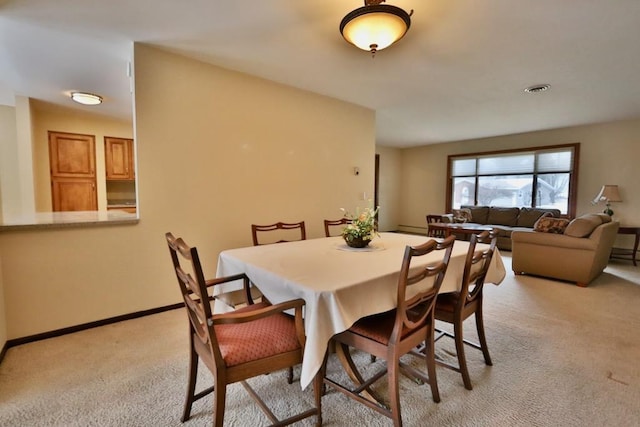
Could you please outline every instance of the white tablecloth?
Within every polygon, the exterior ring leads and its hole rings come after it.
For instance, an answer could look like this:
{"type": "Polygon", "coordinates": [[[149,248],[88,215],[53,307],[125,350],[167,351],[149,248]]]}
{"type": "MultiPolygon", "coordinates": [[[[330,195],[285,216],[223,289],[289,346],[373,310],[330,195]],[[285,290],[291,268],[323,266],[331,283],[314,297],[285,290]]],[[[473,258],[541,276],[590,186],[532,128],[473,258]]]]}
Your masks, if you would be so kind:
{"type": "MultiPolygon", "coordinates": [[[[301,384],[304,389],[310,382],[322,363],[328,342],[333,335],[347,329],[360,318],[392,309],[396,306],[397,279],[406,245],[423,244],[429,237],[394,233],[381,233],[379,238],[373,240],[369,248],[361,250],[348,248],[340,236],[227,250],[219,254],[217,273],[218,277],[244,272],[273,304],[300,297],[305,300],[305,327],[307,338],[302,365],[301,384]]],[[[452,292],[459,289],[468,243],[464,241],[455,241],[450,263],[440,293],[452,292]]],[[[498,284],[504,279],[506,272],[500,254],[496,251],[485,282],[498,284]]],[[[415,259],[413,265],[425,265],[442,258],[442,251],[415,259]]]]}

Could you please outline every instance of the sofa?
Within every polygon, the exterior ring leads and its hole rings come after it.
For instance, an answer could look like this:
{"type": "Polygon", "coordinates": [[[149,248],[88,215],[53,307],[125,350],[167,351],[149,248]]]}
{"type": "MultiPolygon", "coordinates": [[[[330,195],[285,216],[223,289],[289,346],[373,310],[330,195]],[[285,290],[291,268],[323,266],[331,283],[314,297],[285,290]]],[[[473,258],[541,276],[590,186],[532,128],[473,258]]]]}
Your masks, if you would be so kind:
{"type": "Polygon", "coordinates": [[[579,286],[585,287],[605,270],[619,227],[619,223],[606,214],[586,214],[572,220],[558,219],[566,222],[564,226],[560,223],[553,224],[547,228],[539,224],[536,231],[526,231],[520,230],[512,232],[512,268],[515,274],[528,274],[566,281],[574,282],[579,286]]]}
{"type": "Polygon", "coordinates": [[[464,205],[451,213],[443,216],[443,222],[463,222],[473,224],[487,225],[494,228],[498,233],[497,247],[501,250],[512,250],[512,245],[511,235],[513,231],[532,231],[537,220],[544,216],[559,217],[561,213],[559,209],[527,208],[529,207],[496,207],[464,205]]]}

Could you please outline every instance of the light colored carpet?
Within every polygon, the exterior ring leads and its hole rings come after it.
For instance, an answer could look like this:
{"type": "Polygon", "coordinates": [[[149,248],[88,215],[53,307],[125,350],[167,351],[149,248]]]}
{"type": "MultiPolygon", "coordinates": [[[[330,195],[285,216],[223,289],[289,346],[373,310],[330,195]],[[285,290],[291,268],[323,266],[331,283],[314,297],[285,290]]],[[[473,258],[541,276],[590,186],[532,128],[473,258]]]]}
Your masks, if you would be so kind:
{"type": "MultiPolygon", "coordinates": [[[[402,378],[402,410],[405,426],[640,426],[640,268],[621,262],[609,266],[603,275],[585,289],[565,283],[524,276],[514,277],[510,271],[501,286],[488,285],[485,303],[486,329],[494,367],[485,366],[480,352],[469,349],[467,354],[474,390],[465,390],[459,374],[443,368],[437,368],[442,403],[434,404],[427,385],[418,385],[402,378]]],[[[0,366],[0,426],[179,426],[186,382],[187,358],[187,318],[181,309],[11,348],[0,366]]],[[[324,426],[389,426],[389,419],[331,390],[323,399],[324,426]]],[[[288,386],[283,372],[254,379],[251,383],[276,406],[277,415],[312,403],[311,389],[301,391],[298,382],[288,386]]],[[[229,388],[225,426],[267,426],[267,420],[241,387],[237,383],[229,388]]],[[[185,426],[207,426],[211,424],[211,400],[203,399],[195,405],[192,418],[185,426]]],[[[450,358],[453,350],[451,339],[438,344],[438,356],[450,358]]],[[[359,354],[356,361],[372,370],[384,362],[369,363],[368,356],[359,354]]],[[[467,337],[475,337],[473,319],[466,323],[467,337]]],[[[200,377],[203,383],[210,384],[209,373],[203,367],[200,377]]],[[[332,359],[328,370],[334,376],[341,373],[332,359]]],[[[511,261],[506,253],[505,262],[509,271],[511,261]]],[[[310,420],[299,425],[313,425],[310,420]]]]}

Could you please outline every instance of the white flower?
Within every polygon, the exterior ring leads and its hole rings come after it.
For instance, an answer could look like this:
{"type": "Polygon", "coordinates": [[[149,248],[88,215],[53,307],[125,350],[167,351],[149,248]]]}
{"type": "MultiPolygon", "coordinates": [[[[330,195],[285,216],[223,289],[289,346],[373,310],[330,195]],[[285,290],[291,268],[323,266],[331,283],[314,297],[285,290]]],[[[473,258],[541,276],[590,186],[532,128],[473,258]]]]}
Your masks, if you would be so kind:
{"type": "Polygon", "coordinates": [[[380,207],[372,208],[373,207],[368,207],[361,211],[358,207],[355,216],[351,214],[343,208],[341,208],[345,217],[353,221],[343,229],[342,236],[349,241],[360,238],[366,240],[372,240],[377,234],[377,229],[376,218],[380,207]]]}

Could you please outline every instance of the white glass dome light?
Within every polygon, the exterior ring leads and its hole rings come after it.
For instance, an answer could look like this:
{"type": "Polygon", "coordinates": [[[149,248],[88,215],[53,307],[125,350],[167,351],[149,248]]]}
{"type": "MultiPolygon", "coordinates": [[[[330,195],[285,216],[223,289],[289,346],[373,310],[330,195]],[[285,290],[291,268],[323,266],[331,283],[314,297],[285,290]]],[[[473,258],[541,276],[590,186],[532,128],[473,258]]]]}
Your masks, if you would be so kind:
{"type": "Polygon", "coordinates": [[[78,103],[85,105],[98,105],[102,103],[103,99],[101,96],[89,93],[83,92],[72,92],[70,96],[72,100],[78,103]]]}
{"type": "Polygon", "coordinates": [[[410,17],[414,10],[409,13],[395,6],[385,5],[379,5],[383,0],[365,0],[365,5],[351,12],[344,17],[340,25],[340,32],[348,42],[361,49],[370,52],[374,55],[378,51],[388,47],[402,38],[409,29],[411,22],[410,17]]]}

